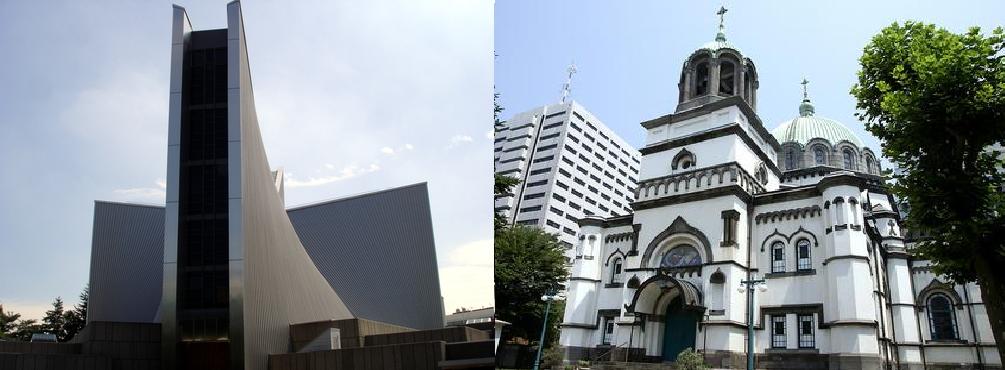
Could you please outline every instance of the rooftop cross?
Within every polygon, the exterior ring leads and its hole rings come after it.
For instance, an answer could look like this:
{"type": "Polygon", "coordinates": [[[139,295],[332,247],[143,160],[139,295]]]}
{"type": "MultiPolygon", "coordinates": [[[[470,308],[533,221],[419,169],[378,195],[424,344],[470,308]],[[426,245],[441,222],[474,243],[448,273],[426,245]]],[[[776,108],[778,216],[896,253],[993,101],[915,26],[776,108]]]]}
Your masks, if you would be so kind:
{"type": "Polygon", "coordinates": [[[571,94],[571,86],[573,74],[575,74],[577,71],[575,64],[572,62],[567,69],[568,74],[567,79],[563,87],[561,101],[563,105],[566,101],[567,97],[571,94]]]}
{"type": "Polygon", "coordinates": [[[808,100],[807,84],[808,86],[809,81],[804,77],[801,83],[803,86],[803,90],[804,100],[808,100]]]}
{"type": "Polygon", "coordinates": [[[807,84],[808,86],[809,81],[804,77],[802,81],[799,83],[803,85],[803,100],[799,107],[800,116],[806,117],[811,116],[815,113],[815,109],[811,103],[808,97],[807,84]]]}
{"type": "Polygon", "coordinates": [[[722,6],[716,13],[720,18],[719,30],[716,37],[716,41],[725,41],[724,24],[724,16],[728,9],[722,6]]]}

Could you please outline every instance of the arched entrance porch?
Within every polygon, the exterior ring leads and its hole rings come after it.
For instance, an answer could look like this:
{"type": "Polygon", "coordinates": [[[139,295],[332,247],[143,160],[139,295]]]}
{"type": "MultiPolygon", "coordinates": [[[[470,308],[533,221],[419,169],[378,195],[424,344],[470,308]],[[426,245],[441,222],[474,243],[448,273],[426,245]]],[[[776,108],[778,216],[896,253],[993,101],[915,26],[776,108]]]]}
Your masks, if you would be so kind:
{"type": "Polygon", "coordinates": [[[686,348],[696,348],[697,328],[705,309],[700,291],[695,284],[689,281],[675,278],[669,274],[660,273],[644,281],[635,292],[630,305],[626,305],[626,312],[646,318],[646,353],[648,357],[655,360],[674,361],[679,353],[686,348]]]}

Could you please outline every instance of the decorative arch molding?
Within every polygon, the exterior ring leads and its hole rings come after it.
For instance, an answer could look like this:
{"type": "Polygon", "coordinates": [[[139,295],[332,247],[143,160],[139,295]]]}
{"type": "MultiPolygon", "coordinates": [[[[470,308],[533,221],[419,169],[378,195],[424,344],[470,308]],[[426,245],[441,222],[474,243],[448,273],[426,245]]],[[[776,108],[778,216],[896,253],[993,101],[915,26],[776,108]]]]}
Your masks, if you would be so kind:
{"type": "Polygon", "coordinates": [[[795,240],[797,241],[804,238],[808,240],[812,240],[813,246],[818,247],[819,245],[817,237],[814,234],[800,226],[798,230],[789,236],[789,240],[795,240]],[[796,238],[798,234],[799,238],[796,238]]]}
{"type": "Polygon", "coordinates": [[[620,248],[618,248],[607,257],[605,261],[604,266],[608,266],[612,258],[616,255],[620,254],[622,260],[625,261],[627,257],[625,253],[621,251],[620,252],[620,248]]]}
{"type": "MultiPolygon", "coordinates": [[[[628,313],[635,313],[639,300],[646,291],[649,286],[655,283],[662,283],[661,285],[653,286],[652,289],[669,290],[676,289],[680,289],[683,300],[683,304],[686,309],[691,309],[703,311],[705,310],[702,293],[694,284],[689,281],[677,279],[669,275],[661,274],[657,274],[641,283],[634,293],[630,304],[623,305],[628,313]]],[[[656,304],[662,296],[661,294],[651,303],[656,304]]]]}
{"type": "Polygon", "coordinates": [[[766,247],[770,242],[777,241],[784,241],[785,244],[788,244],[790,240],[790,237],[784,234],[779,232],[777,228],[763,240],[760,251],[764,252],[766,247]]]}
{"type": "Polygon", "coordinates": [[[714,261],[710,242],[706,235],[698,229],[690,225],[679,215],[666,229],[658,234],[648,245],[642,257],[640,266],[644,267],[648,266],[652,255],[663,241],[676,234],[685,234],[690,235],[697,239],[702,245],[706,256],[702,262],[706,264],[714,261]]]}
{"type": "Polygon", "coordinates": [[[689,151],[685,148],[682,148],[673,158],[671,164],[672,169],[675,170],[679,169],[681,160],[686,158],[690,158],[692,165],[689,167],[695,167],[697,162],[696,157],[693,153],[689,151]]]}
{"type": "Polygon", "coordinates": [[[963,305],[962,300],[958,293],[954,289],[952,284],[942,282],[936,278],[931,281],[928,285],[919,292],[916,298],[916,302],[918,310],[923,310],[926,305],[926,301],[932,294],[939,293],[945,294],[952,300],[952,304],[958,309],[962,309],[963,305]]]}

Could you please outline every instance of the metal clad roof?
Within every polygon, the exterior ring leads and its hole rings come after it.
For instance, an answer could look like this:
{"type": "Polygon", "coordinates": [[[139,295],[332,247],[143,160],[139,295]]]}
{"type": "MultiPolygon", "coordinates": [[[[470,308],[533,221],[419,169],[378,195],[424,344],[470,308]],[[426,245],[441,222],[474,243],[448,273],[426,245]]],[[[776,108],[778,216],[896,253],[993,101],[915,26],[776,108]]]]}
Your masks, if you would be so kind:
{"type": "Polygon", "coordinates": [[[303,244],[319,269],[355,316],[372,320],[419,329],[443,328],[443,313],[427,188],[425,183],[407,186],[288,210],[289,217],[298,233],[303,244]]]}
{"type": "MultiPolygon", "coordinates": [[[[354,316],[419,329],[442,328],[444,319],[426,183],[422,183],[288,210],[288,215],[309,256],[354,316]]],[[[118,203],[96,202],[91,264],[91,291],[89,310],[90,320],[137,322],[154,322],[160,302],[163,276],[164,208],[160,206],[146,206],[118,203]]]]}
{"type": "Polygon", "coordinates": [[[90,293],[88,307],[88,321],[147,322],[155,322],[161,298],[163,274],[164,207],[104,202],[95,202],[90,269],[90,293]]]}
{"type": "Polygon", "coordinates": [[[805,146],[813,138],[822,138],[828,140],[831,144],[835,144],[843,140],[846,140],[859,147],[863,147],[862,141],[849,129],[837,121],[822,117],[810,115],[811,116],[800,116],[788,121],[784,122],[771,132],[780,143],[795,142],[805,146]]]}

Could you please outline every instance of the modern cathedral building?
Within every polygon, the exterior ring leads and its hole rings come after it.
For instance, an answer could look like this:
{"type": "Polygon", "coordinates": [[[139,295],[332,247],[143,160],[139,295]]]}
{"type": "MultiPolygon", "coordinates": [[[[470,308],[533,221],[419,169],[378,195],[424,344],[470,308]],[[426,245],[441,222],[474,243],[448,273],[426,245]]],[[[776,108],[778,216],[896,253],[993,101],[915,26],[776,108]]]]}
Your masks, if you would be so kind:
{"type": "Polygon", "coordinates": [[[257,120],[240,3],[235,0],[227,5],[228,28],[195,32],[184,9],[174,6],[171,59],[166,204],[157,206],[104,202],[95,203],[87,325],[71,343],[26,343],[0,342],[0,369],[224,369],[279,370],[387,368],[404,369],[492,368],[494,347],[489,332],[468,327],[445,327],[427,189],[424,183],[288,209],[284,207],[283,170],[273,171],[268,162],[257,120]]]}
{"type": "MultiPolygon", "coordinates": [[[[758,368],[815,369],[899,369],[1002,368],[979,288],[973,284],[958,285],[932,273],[928,262],[911,253],[914,240],[905,236],[897,206],[882,178],[876,154],[841,123],[819,116],[807,96],[799,106],[798,115],[769,132],[756,114],[759,79],[755,63],[727,40],[721,25],[717,36],[687,57],[680,75],[678,105],[673,113],[641,123],[647,132],[632,213],[616,217],[585,217],[580,221],[560,341],[570,362],[578,359],[641,362],[673,361],[685,347],[700,350],[712,367],[741,368],[746,364],[747,341],[752,340],[758,368]],[[742,281],[764,280],[751,294],[742,281]],[[753,338],[748,338],[748,314],[753,322],[753,338]]],[[[625,368],[609,364],[598,368],[625,368]]]]}

